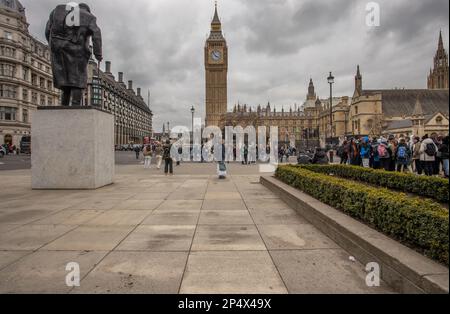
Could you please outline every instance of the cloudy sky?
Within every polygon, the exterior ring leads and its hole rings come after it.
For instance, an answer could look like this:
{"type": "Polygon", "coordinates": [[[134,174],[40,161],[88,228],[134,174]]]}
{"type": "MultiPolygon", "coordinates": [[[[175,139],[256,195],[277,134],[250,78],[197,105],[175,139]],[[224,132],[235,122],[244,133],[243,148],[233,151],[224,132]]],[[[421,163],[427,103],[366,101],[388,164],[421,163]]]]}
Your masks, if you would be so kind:
{"type": "MultiPolygon", "coordinates": [[[[381,10],[381,27],[367,27],[366,22],[366,5],[369,1],[361,0],[219,0],[219,13],[229,48],[229,66],[228,89],[229,109],[237,102],[254,105],[265,104],[269,101],[279,109],[303,103],[306,95],[309,78],[313,78],[319,96],[326,98],[329,92],[326,78],[331,70],[336,77],[335,92],[338,96],[353,95],[356,65],[361,64],[364,88],[426,88],[426,77],[436,50],[439,30],[444,33],[444,45],[448,50],[449,18],[449,0],[378,0],[381,10]]],[[[156,131],[160,131],[164,122],[170,121],[172,125],[190,125],[190,107],[195,104],[197,115],[203,117],[205,100],[204,81],[203,47],[209,30],[214,8],[214,0],[86,0],[97,17],[104,37],[104,60],[111,60],[113,72],[125,71],[125,79],[135,81],[133,86],[152,91],[151,108],[155,114],[154,123],[156,131]]],[[[31,33],[42,40],[45,24],[50,12],[56,5],[66,1],[50,0],[20,0],[25,7],[31,33]]]]}

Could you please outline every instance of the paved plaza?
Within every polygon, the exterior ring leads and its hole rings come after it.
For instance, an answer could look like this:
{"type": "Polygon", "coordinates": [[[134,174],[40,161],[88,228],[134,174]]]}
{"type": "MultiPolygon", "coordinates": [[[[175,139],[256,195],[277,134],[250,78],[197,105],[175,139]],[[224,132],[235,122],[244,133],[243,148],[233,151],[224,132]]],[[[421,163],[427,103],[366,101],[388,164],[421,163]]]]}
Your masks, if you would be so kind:
{"type": "Polygon", "coordinates": [[[225,180],[218,180],[215,175],[215,166],[211,164],[185,164],[175,168],[176,176],[166,177],[154,169],[146,171],[139,165],[117,166],[116,184],[94,191],[38,191],[30,189],[30,170],[0,171],[0,182],[6,182],[0,192],[0,293],[250,293],[274,294],[297,293],[392,293],[388,287],[370,288],[366,286],[364,266],[349,259],[349,254],[315,228],[271,192],[259,183],[258,166],[230,165],[230,176],[225,180]],[[67,287],[66,282],[66,265],[71,262],[79,263],[81,275],[80,287],[67,287]]]}

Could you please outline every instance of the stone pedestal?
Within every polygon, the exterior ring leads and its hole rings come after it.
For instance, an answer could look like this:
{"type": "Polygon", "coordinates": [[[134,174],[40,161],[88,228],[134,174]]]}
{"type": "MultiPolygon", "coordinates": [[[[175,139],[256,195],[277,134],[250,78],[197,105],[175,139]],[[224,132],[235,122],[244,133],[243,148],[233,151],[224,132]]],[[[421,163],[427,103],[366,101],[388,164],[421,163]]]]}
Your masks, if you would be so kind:
{"type": "Polygon", "coordinates": [[[42,107],[37,110],[33,116],[32,127],[32,153],[31,157],[32,165],[32,189],[96,189],[113,183],[115,167],[114,144],[114,115],[92,107],[42,107]]]}

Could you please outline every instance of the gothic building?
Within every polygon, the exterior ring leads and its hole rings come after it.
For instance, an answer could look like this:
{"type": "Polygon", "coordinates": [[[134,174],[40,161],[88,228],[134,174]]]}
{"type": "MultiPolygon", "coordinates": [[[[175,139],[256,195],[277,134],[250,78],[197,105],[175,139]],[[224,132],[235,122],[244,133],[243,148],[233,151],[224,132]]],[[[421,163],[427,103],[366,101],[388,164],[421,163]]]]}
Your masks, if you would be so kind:
{"type": "Polygon", "coordinates": [[[321,99],[317,96],[313,80],[310,78],[306,99],[300,107],[285,106],[279,111],[272,105],[252,107],[246,104],[237,104],[231,112],[227,112],[227,85],[228,49],[223,34],[216,6],[210,36],[206,42],[205,51],[206,86],[206,126],[218,126],[222,129],[226,126],[256,127],[263,126],[278,126],[279,145],[295,145],[300,148],[324,146],[328,143],[338,144],[346,137],[358,136],[405,135],[421,135],[435,132],[442,135],[448,134],[449,121],[448,58],[444,48],[441,33],[435,60],[435,68],[430,73],[428,89],[409,90],[405,89],[365,89],[363,85],[363,76],[358,64],[354,82],[354,93],[352,98],[345,96],[331,99],[321,99]],[[330,129],[330,115],[333,123],[330,129]]]}
{"type": "Polygon", "coordinates": [[[430,70],[428,78],[428,89],[449,89],[449,70],[448,55],[445,50],[442,37],[442,32],[440,32],[439,36],[438,49],[434,58],[434,68],[430,70]]]}

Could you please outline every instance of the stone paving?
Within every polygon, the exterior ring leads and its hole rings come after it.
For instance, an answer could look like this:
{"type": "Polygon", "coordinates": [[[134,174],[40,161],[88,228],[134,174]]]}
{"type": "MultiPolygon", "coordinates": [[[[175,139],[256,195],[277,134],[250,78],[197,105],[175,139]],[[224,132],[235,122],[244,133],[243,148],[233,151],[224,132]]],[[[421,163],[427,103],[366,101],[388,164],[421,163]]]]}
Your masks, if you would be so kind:
{"type": "Polygon", "coordinates": [[[185,171],[192,174],[165,177],[155,170],[146,172],[136,166],[119,166],[115,184],[95,191],[34,191],[30,189],[30,171],[12,171],[0,172],[0,268],[0,293],[263,293],[392,293],[389,287],[370,288],[366,286],[364,266],[349,260],[349,254],[320,232],[259,183],[258,174],[248,174],[237,165],[228,180],[220,180],[184,165],[185,171]],[[81,287],[72,288],[66,285],[66,263],[76,262],[81,266],[81,287]]]}

